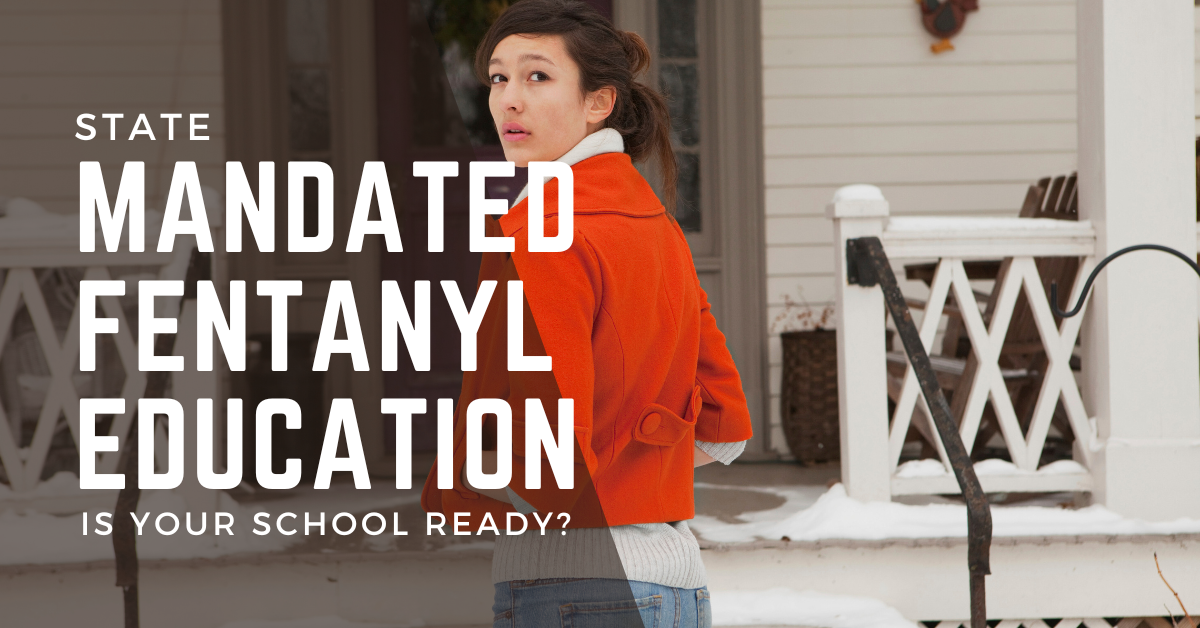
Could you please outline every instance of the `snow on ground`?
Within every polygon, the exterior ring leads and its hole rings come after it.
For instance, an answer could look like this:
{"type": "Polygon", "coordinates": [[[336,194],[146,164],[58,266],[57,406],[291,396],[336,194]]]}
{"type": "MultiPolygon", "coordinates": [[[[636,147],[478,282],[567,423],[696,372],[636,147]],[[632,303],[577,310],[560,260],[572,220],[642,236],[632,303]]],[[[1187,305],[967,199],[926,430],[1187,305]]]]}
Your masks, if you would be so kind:
{"type": "MultiPolygon", "coordinates": [[[[267,552],[278,551],[302,539],[299,535],[288,537],[277,535],[258,536],[251,532],[253,512],[239,506],[231,497],[221,494],[218,511],[231,513],[234,517],[233,535],[212,536],[214,522],[211,515],[207,517],[207,534],[194,536],[186,532],[185,504],[179,494],[168,491],[145,491],[139,503],[139,518],[151,513],[144,526],[144,534],[138,538],[138,554],[141,559],[157,559],[208,558],[240,552],[267,552]],[[175,513],[179,518],[179,530],[170,536],[161,535],[154,529],[156,517],[165,512],[175,513]]],[[[96,534],[97,525],[93,518],[84,536],[82,515],[58,516],[26,510],[3,509],[0,513],[0,564],[40,564],[113,559],[112,536],[96,534]]],[[[174,525],[170,518],[163,518],[163,529],[170,530],[174,525]]],[[[199,529],[202,521],[192,520],[192,529],[199,529]]]]}
{"type": "MultiPolygon", "coordinates": [[[[848,497],[842,484],[835,484],[810,507],[799,510],[786,503],[778,509],[748,513],[739,516],[740,523],[728,523],[713,517],[699,515],[688,524],[703,539],[718,542],[744,542],[758,540],[778,540],[785,536],[794,541],[811,541],[827,539],[862,539],[966,537],[966,506],[950,503],[911,505],[893,502],[861,502],[848,497]]],[[[1057,507],[992,505],[994,536],[1031,536],[1200,533],[1200,520],[1182,518],[1171,522],[1149,522],[1125,518],[1099,505],[1074,510],[1057,507]]],[[[757,490],[788,496],[772,487],[747,488],[757,490]]]]}
{"type": "Polygon", "coordinates": [[[916,624],[905,619],[898,611],[878,600],[871,598],[821,593],[809,590],[797,592],[784,586],[763,591],[713,591],[711,598],[712,626],[807,626],[817,628],[916,628],[916,624]]]}
{"type": "MultiPolygon", "coordinates": [[[[802,626],[814,628],[916,628],[916,624],[907,620],[896,610],[873,598],[820,593],[811,590],[797,591],[783,587],[762,591],[714,591],[711,599],[712,625],[717,627],[750,626],[802,626]]],[[[241,620],[225,624],[220,628],[404,628],[424,625],[419,619],[413,623],[385,624],[353,622],[338,617],[327,616],[322,617],[288,620],[241,620]]]]}

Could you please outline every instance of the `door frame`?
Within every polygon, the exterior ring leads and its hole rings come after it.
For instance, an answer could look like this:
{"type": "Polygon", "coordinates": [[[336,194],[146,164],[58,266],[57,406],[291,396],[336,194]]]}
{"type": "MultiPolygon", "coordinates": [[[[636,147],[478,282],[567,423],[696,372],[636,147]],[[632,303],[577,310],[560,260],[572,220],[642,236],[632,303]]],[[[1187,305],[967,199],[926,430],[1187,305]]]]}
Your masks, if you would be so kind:
{"type": "MultiPolygon", "coordinates": [[[[761,0],[696,0],[702,106],[702,126],[710,140],[703,152],[702,193],[707,196],[703,218],[713,225],[710,233],[692,240],[694,264],[702,279],[717,287],[713,312],[738,367],[753,422],[754,433],[741,460],[779,459],[770,442],[771,427],[768,338],[766,323],[765,198],[763,132],[761,0]]],[[[657,0],[612,0],[616,27],[641,34],[651,49],[652,68],[647,82],[657,85],[657,0]]]]}

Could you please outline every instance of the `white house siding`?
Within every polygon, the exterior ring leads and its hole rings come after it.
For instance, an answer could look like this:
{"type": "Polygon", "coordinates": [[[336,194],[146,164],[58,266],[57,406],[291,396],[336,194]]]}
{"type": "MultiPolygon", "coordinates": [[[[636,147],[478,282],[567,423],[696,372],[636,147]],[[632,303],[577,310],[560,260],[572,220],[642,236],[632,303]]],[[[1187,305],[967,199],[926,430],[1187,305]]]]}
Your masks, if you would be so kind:
{"type": "MultiPolygon", "coordinates": [[[[768,321],[782,312],[785,294],[819,307],[832,301],[833,236],[823,208],[837,187],[857,182],[880,185],[894,213],[1013,215],[1019,208],[1029,183],[1041,177],[1071,171],[1076,166],[1074,0],[988,0],[969,16],[962,32],[952,40],[956,49],[936,56],[928,48],[936,39],[922,28],[918,6],[911,0],[763,0],[764,113],[768,321]]],[[[781,351],[777,332],[770,337],[772,445],[786,454],[779,418],[781,351]]]]}
{"type": "Polygon", "coordinates": [[[0,0],[0,197],[27,197],[56,212],[77,212],[79,161],[101,161],[112,197],[125,160],[146,162],[147,207],[162,209],[174,161],[196,161],[202,183],[224,191],[224,157],[220,0],[0,0]],[[208,141],[187,141],[186,116],[191,113],[208,113],[208,141]],[[96,115],[97,140],[81,141],[75,138],[77,115],[84,113],[96,115]],[[157,142],[140,135],[135,141],[126,141],[138,113],[148,114],[157,142]],[[176,124],[175,141],[165,140],[166,123],[157,116],[164,112],[185,114],[176,124]],[[122,113],[116,141],[108,140],[108,121],[100,118],[100,113],[122,113]]]}

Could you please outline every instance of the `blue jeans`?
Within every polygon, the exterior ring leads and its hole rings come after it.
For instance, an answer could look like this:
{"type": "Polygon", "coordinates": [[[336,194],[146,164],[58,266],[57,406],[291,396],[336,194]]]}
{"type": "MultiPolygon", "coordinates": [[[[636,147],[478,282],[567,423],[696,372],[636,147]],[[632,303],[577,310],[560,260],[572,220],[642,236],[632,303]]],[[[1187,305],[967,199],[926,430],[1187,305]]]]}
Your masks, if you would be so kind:
{"type": "Polygon", "coordinates": [[[684,589],[646,582],[599,578],[549,578],[533,580],[517,580],[495,584],[494,628],[712,628],[708,587],[684,589]]]}

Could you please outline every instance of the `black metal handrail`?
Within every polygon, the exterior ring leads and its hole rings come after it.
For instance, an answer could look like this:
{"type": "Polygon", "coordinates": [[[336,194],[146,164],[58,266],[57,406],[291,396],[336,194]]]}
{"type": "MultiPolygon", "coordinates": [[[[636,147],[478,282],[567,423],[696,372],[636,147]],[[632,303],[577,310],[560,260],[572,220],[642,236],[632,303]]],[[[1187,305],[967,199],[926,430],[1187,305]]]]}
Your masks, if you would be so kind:
{"type": "Polygon", "coordinates": [[[990,548],[992,533],[992,520],[990,508],[944,394],[939,385],[930,360],[879,238],[871,236],[847,240],[846,261],[849,284],[867,287],[880,285],[889,310],[932,415],[933,421],[966,502],[968,521],[968,561],[970,581],[971,628],[986,628],[985,576],[990,574],[990,548]]]}
{"type": "Polygon", "coordinates": [[[1153,244],[1138,244],[1121,249],[1104,258],[1093,270],[1086,281],[1076,304],[1071,310],[1065,312],[1059,309],[1058,302],[1057,282],[1052,281],[1050,287],[1050,300],[1052,309],[1055,315],[1064,318],[1073,317],[1079,313],[1095,279],[1100,271],[1113,260],[1127,253],[1140,250],[1154,250],[1170,254],[1184,261],[1200,276],[1200,267],[1194,259],[1175,249],[1161,245],[1153,244]]]}
{"type": "MultiPolygon", "coordinates": [[[[141,494],[137,479],[138,459],[138,428],[140,413],[131,424],[120,450],[117,471],[125,477],[125,486],[119,491],[115,507],[112,539],[115,559],[115,585],[122,588],[124,628],[140,628],[139,559],[137,552],[137,539],[132,516],[137,510],[141,494]]],[[[181,311],[184,301],[196,299],[198,281],[211,279],[211,254],[192,249],[184,280],[185,290],[179,301],[181,311]]],[[[147,376],[143,398],[160,398],[165,395],[171,373],[164,371],[152,371],[147,376]]],[[[154,341],[154,355],[172,355],[178,334],[158,334],[154,341]]]]}

